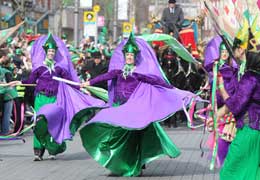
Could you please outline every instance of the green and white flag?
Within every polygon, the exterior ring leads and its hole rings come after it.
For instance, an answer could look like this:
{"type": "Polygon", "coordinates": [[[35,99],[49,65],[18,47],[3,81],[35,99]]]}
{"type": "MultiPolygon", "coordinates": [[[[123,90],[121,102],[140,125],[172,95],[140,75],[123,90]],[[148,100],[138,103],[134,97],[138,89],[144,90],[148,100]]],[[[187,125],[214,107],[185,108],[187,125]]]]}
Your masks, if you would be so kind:
{"type": "Polygon", "coordinates": [[[19,24],[13,27],[6,29],[0,31],[0,46],[15,32],[24,24],[24,21],[19,24]]]}

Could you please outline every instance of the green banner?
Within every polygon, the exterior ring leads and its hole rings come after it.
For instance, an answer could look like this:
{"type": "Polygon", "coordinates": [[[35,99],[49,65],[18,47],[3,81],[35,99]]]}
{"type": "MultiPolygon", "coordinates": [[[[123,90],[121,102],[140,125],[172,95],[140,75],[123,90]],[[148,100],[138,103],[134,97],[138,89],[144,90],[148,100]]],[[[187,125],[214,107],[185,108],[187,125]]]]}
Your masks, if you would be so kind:
{"type": "Polygon", "coordinates": [[[147,34],[140,36],[138,36],[148,42],[157,41],[163,41],[175,51],[177,55],[181,57],[183,59],[189,62],[195,63],[199,63],[188,51],[184,46],[173,37],[167,34],[159,34],[156,33],[152,34],[147,34]]]}

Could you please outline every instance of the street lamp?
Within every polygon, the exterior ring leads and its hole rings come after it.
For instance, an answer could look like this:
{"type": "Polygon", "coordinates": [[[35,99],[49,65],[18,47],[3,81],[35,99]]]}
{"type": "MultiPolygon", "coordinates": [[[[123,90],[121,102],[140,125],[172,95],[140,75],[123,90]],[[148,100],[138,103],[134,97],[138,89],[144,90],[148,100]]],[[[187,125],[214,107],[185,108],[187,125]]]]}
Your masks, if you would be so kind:
{"type": "Polygon", "coordinates": [[[118,0],[114,0],[114,11],[113,26],[113,41],[116,42],[117,40],[117,21],[118,7],[118,0]]]}
{"type": "Polygon", "coordinates": [[[78,35],[79,19],[79,0],[75,0],[74,16],[74,46],[77,47],[78,47],[78,35]]]}

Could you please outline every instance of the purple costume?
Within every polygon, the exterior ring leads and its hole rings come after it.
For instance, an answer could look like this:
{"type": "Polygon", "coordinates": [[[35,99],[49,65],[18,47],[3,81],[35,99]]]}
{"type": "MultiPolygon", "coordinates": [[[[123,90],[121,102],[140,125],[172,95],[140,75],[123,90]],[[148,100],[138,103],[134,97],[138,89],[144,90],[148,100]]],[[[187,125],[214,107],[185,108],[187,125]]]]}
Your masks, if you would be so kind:
{"type": "Polygon", "coordinates": [[[225,101],[225,103],[228,107],[229,109],[234,115],[236,119],[236,123],[237,128],[243,128],[245,123],[244,120],[245,118],[250,121],[246,123],[248,123],[250,128],[256,130],[260,130],[260,117],[259,119],[260,111],[260,80],[260,76],[253,72],[247,71],[244,75],[240,81],[234,94],[225,101]],[[248,117],[245,117],[246,113],[248,113],[248,117]]]}
{"type": "MultiPolygon", "coordinates": [[[[47,96],[56,96],[58,92],[59,81],[53,80],[53,78],[54,76],[61,77],[65,79],[72,80],[71,77],[68,72],[60,67],[59,66],[55,67],[55,71],[52,71],[52,73],[49,72],[46,66],[41,66],[35,70],[31,73],[29,78],[27,80],[21,81],[25,84],[32,84],[37,82],[37,85],[35,89],[35,94],[40,93],[42,93],[46,95],[47,96]]],[[[74,87],[78,89],[80,88],[78,87],[74,87]]]]}
{"type": "Polygon", "coordinates": [[[35,95],[42,94],[48,97],[56,97],[56,102],[51,104],[47,104],[41,107],[37,112],[37,116],[43,116],[46,118],[48,126],[48,132],[53,139],[56,143],[60,144],[67,139],[71,139],[74,132],[71,132],[70,129],[71,122],[74,115],[81,110],[87,107],[94,106],[103,106],[105,103],[88,95],[86,95],[79,91],[79,87],[70,86],[62,82],[57,81],[52,79],[54,75],[60,77],[73,81],[80,82],[73,67],[68,50],[63,42],[58,37],[54,36],[54,40],[55,40],[58,48],[55,55],[54,60],[55,61],[54,68],[51,73],[43,63],[46,57],[46,53],[43,48],[43,44],[44,44],[48,36],[41,36],[34,44],[32,48],[31,53],[33,68],[32,72],[28,80],[23,81],[23,83],[37,83],[35,91],[35,95]]]}
{"type": "MultiPolygon", "coordinates": [[[[253,180],[260,179],[260,113],[260,76],[257,72],[247,71],[242,77],[233,95],[226,99],[225,103],[228,108],[233,114],[235,116],[236,120],[237,131],[236,136],[230,145],[229,150],[220,173],[220,180],[239,179],[251,179],[253,180]]],[[[257,60],[259,64],[259,57],[257,60]]]]}
{"type": "Polygon", "coordinates": [[[124,79],[122,70],[113,70],[105,74],[101,75],[94,79],[90,80],[90,85],[93,85],[99,82],[104,81],[111,80],[115,80],[117,85],[115,88],[115,94],[113,102],[116,103],[122,104],[126,102],[139,84],[141,82],[148,83],[148,84],[161,86],[167,88],[172,88],[174,87],[168,84],[163,80],[155,76],[149,76],[151,77],[141,74],[137,73],[133,73],[133,74],[128,76],[124,79]]]}
{"type": "Polygon", "coordinates": [[[137,54],[135,64],[136,66],[132,74],[129,74],[125,79],[122,75],[122,71],[125,61],[122,50],[126,42],[125,40],[116,48],[110,61],[109,72],[92,79],[89,84],[93,85],[101,81],[108,81],[109,97],[109,107],[101,110],[91,119],[90,119],[80,131],[81,139],[86,150],[96,161],[116,174],[124,176],[136,176],[140,174],[143,165],[163,155],[173,157],[177,157],[180,153],[179,149],[171,141],[158,122],[166,119],[182,108],[183,104],[187,106],[191,100],[195,95],[187,91],[177,89],[166,83],[153,50],[144,40],[137,38],[136,40],[140,53],[137,54]]]}
{"type": "MultiPolygon", "coordinates": [[[[222,41],[221,37],[217,36],[211,40],[207,45],[207,46],[205,50],[205,59],[204,66],[208,73],[209,73],[209,77],[210,83],[212,82],[213,74],[213,65],[215,61],[219,59],[220,55],[220,52],[219,47],[222,41]]],[[[222,65],[219,69],[219,71],[222,75],[224,82],[224,86],[227,91],[228,95],[233,95],[235,91],[236,86],[238,85],[237,74],[237,66],[236,62],[232,59],[232,66],[231,66],[226,63],[222,65]]],[[[218,142],[218,155],[217,153],[218,161],[220,166],[222,165],[224,161],[228,151],[230,143],[226,141],[219,137],[218,142]]],[[[217,104],[218,108],[222,107],[225,103],[218,90],[216,93],[217,104]]],[[[210,146],[214,145],[210,142],[213,137],[209,137],[209,142],[210,146]]],[[[222,127],[219,127],[221,131],[224,127],[224,125],[219,125],[222,127]]],[[[213,150],[213,147],[209,147],[212,148],[213,150]]]]}

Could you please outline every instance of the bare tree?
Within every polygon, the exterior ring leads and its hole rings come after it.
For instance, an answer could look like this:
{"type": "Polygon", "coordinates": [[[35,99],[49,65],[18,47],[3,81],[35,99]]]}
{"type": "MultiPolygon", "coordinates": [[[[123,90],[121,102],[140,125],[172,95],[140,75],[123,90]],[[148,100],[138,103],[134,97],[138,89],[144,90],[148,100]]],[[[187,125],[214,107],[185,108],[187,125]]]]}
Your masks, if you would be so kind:
{"type": "Polygon", "coordinates": [[[133,4],[134,4],[136,8],[135,9],[135,22],[136,26],[140,29],[139,30],[144,27],[145,27],[149,20],[149,9],[150,1],[148,0],[141,0],[143,1],[137,0],[133,0],[133,4]]]}

